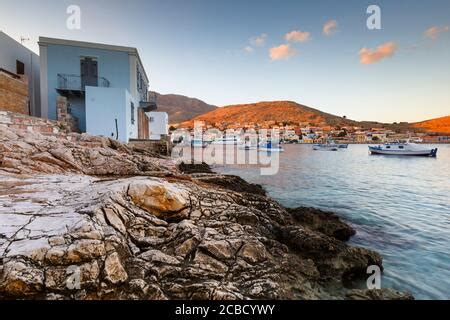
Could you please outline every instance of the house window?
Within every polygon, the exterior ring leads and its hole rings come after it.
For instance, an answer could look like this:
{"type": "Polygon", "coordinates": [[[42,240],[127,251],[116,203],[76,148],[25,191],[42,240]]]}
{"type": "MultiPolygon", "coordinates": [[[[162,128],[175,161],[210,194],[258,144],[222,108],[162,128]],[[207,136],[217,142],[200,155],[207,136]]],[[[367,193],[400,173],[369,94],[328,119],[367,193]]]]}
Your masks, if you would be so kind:
{"type": "Polygon", "coordinates": [[[149,120],[149,122],[154,122],[154,117],[150,117],[149,120]]]}
{"type": "Polygon", "coordinates": [[[135,109],[134,104],[135,103],[131,102],[131,124],[134,124],[135,122],[135,109]]]}
{"type": "Polygon", "coordinates": [[[136,64],[137,83],[137,87],[139,92],[142,88],[142,82],[141,80],[142,78],[140,70],[138,64],[136,64]]]}
{"type": "Polygon", "coordinates": [[[24,75],[25,73],[25,67],[24,63],[18,60],[16,60],[16,74],[20,75],[24,75]]]}

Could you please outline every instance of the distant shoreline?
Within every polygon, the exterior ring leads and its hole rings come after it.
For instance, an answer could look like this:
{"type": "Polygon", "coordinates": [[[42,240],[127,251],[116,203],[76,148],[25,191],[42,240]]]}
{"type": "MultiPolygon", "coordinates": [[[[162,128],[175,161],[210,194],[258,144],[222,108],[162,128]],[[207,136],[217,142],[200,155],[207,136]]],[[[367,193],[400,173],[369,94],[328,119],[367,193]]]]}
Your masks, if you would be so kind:
{"type": "MultiPolygon", "coordinates": [[[[367,145],[374,145],[383,144],[387,142],[375,142],[371,143],[363,142],[336,142],[339,143],[344,144],[367,145]]],[[[442,142],[416,142],[414,143],[421,144],[450,144],[450,140],[449,142],[444,142],[440,141],[442,142]]],[[[306,145],[310,145],[317,144],[316,142],[312,143],[289,143],[283,142],[283,144],[297,144],[302,145],[302,144],[306,145]]]]}

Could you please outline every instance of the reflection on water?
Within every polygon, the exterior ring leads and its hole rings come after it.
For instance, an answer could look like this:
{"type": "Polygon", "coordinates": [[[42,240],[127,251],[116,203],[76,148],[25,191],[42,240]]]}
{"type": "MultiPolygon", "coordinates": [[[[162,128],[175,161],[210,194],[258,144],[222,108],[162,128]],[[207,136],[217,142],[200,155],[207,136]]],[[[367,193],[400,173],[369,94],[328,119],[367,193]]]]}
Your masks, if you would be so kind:
{"type": "Polygon", "coordinates": [[[450,299],[450,145],[439,145],[438,158],[369,155],[365,145],[350,145],[348,150],[341,150],[337,152],[313,151],[309,145],[285,145],[285,152],[280,155],[280,168],[278,174],[271,176],[260,176],[258,167],[250,165],[214,166],[215,171],[239,175],[250,182],[262,184],[271,196],[286,206],[311,206],[336,212],[353,224],[358,234],[351,240],[352,244],[364,246],[374,249],[383,254],[385,270],[381,286],[411,291],[418,299],[450,299]]]}

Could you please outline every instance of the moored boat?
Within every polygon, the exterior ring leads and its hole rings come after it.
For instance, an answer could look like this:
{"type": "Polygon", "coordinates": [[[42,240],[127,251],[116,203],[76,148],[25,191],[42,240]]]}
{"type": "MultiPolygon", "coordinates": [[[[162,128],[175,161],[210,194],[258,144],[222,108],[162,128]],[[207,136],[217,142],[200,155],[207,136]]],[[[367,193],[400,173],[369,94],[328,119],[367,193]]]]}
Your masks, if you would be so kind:
{"type": "Polygon", "coordinates": [[[269,141],[261,143],[258,147],[259,152],[260,151],[275,152],[282,152],[285,150],[278,145],[280,144],[274,144],[270,141],[269,141]]]}
{"type": "Polygon", "coordinates": [[[219,138],[211,142],[211,144],[218,145],[237,145],[242,143],[239,136],[225,136],[221,138],[219,138]]]}
{"type": "Polygon", "coordinates": [[[208,143],[201,139],[195,139],[191,140],[191,146],[195,148],[206,148],[208,144],[208,143]]]}
{"type": "Polygon", "coordinates": [[[244,150],[256,150],[257,148],[257,146],[252,144],[250,141],[248,141],[243,144],[244,145],[239,146],[239,149],[244,150]]]}
{"type": "Polygon", "coordinates": [[[338,151],[339,147],[335,145],[327,144],[317,144],[313,145],[313,150],[320,151],[338,151]]]}
{"type": "Polygon", "coordinates": [[[346,149],[348,148],[348,144],[343,144],[335,143],[333,139],[328,138],[326,142],[326,143],[313,144],[313,150],[328,151],[338,151],[338,149],[346,149]]]}
{"type": "Polygon", "coordinates": [[[414,143],[406,142],[396,142],[392,143],[388,143],[383,145],[373,146],[369,146],[369,150],[371,154],[391,155],[414,156],[423,156],[436,157],[437,152],[437,148],[426,148],[414,143]]]}

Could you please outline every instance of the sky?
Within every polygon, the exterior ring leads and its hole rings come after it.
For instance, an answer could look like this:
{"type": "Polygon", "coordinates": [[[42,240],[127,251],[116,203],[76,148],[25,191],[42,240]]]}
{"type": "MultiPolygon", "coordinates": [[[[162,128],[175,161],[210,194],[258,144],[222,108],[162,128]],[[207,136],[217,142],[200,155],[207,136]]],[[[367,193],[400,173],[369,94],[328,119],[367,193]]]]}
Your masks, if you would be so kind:
{"type": "Polygon", "coordinates": [[[30,39],[23,44],[38,53],[37,37],[42,36],[137,47],[150,80],[150,89],[163,93],[175,93],[198,98],[216,106],[274,100],[291,100],[326,112],[356,120],[372,120],[385,122],[404,121],[410,122],[450,115],[450,1],[446,0],[370,0],[317,0],[313,1],[237,0],[129,0],[125,1],[113,0],[0,0],[0,30],[18,40],[22,37],[30,39]],[[66,11],[69,5],[78,5],[81,11],[80,29],[70,30],[65,24],[69,16],[66,11]],[[381,29],[368,29],[366,22],[370,15],[366,11],[370,5],[378,5],[381,11],[381,29]]]}

